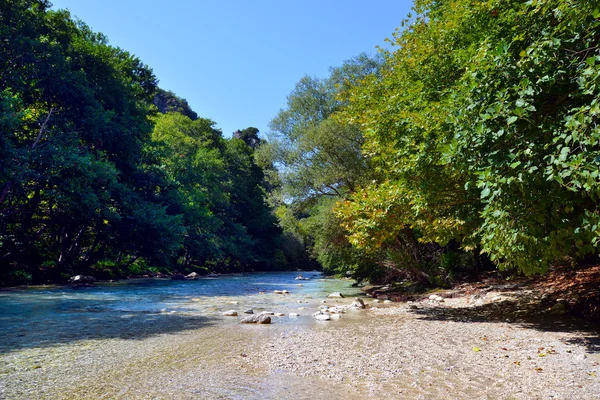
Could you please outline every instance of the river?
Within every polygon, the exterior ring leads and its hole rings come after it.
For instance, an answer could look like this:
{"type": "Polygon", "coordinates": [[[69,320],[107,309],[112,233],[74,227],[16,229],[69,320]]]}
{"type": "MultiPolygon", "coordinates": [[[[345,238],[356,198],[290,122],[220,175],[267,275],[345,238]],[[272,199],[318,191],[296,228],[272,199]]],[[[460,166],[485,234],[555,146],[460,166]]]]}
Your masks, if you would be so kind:
{"type": "MultiPolygon", "coordinates": [[[[304,329],[328,329],[330,323],[315,321],[311,315],[323,301],[342,304],[352,299],[325,300],[330,292],[343,292],[348,298],[360,294],[350,280],[328,279],[316,272],[304,273],[309,280],[296,281],[297,272],[278,272],[229,275],[188,281],[173,281],[165,279],[128,280],[111,283],[100,283],[90,288],[52,287],[0,290],[0,398],[222,398],[226,399],[307,398],[314,399],[323,394],[318,382],[307,378],[298,379],[287,373],[267,373],[245,361],[247,349],[265,346],[273,337],[304,329]],[[274,316],[271,326],[243,325],[238,322],[247,308],[256,312],[269,311],[285,314],[280,317],[274,316]],[[239,317],[226,317],[221,314],[229,309],[238,311],[239,317]],[[287,290],[289,294],[275,294],[274,290],[287,290]],[[289,313],[299,313],[298,317],[290,317],[289,313]]],[[[361,315],[348,315],[350,320],[361,315]]],[[[333,388],[326,392],[336,394],[333,388]]]]}

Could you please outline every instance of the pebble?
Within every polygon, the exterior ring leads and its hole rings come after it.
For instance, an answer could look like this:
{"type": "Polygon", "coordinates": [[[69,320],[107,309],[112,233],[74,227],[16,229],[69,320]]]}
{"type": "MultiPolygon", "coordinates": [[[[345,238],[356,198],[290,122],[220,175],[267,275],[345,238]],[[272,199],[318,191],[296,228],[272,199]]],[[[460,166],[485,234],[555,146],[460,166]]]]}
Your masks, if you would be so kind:
{"type": "Polygon", "coordinates": [[[318,315],[316,315],[315,318],[317,320],[323,321],[327,321],[331,320],[331,316],[330,315],[320,314],[318,315]]]}

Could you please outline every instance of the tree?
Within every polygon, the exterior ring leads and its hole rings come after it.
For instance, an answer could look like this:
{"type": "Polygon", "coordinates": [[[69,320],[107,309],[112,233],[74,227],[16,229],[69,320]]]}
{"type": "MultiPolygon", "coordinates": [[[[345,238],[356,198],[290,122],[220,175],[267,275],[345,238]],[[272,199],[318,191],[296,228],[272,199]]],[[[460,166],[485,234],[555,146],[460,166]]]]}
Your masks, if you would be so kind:
{"type": "Polygon", "coordinates": [[[596,122],[598,62],[598,6],[592,1],[477,2],[468,0],[416,1],[416,17],[394,35],[395,51],[385,53],[386,62],[379,79],[372,78],[348,91],[349,106],[343,110],[340,120],[357,123],[365,133],[364,153],[370,156],[383,179],[357,190],[338,210],[353,244],[362,249],[373,250],[396,239],[407,227],[424,243],[461,243],[464,249],[481,249],[501,268],[513,268],[528,274],[543,271],[550,264],[597,252],[598,234],[597,192],[598,188],[598,131],[596,122]]]}

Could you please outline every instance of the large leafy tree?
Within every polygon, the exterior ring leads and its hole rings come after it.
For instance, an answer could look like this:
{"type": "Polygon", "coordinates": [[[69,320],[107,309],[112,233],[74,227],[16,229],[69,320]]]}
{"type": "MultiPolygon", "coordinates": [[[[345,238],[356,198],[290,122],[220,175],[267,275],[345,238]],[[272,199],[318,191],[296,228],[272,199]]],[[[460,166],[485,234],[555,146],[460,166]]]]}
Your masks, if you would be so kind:
{"type": "Polygon", "coordinates": [[[81,22],[74,22],[66,11],[48,11],[48,1],[4,1],[0,5],[0,90],[2,94],[1,147],[3,162],[0,178],[0,257],[4,281],[18,268],[26,275],[56,277],[59,273],[86,269],[102,258],[128,264],[142,257],[156,263],[166,263],[169,254],[178,248],[183,233],[178,216],[169,213],[152,191],[138,191],[138,180],[151,178],[141,166],[145,155],[145,145],[150,139],[151,124],[147,117],[156,82],[151,70],[128,52],[108,45],[104,35],[94,33],[81,22]]]}
{"type": "Polygon", "coordinates": [[[599,7],[592,1],[488,1],[451,0],[447,1],[416,1],[416,16],[394,35],[395,50],[385,53],[386,63],[379,79],[373,78],[349,92],[350,105],[340,118],[360,125],[365,133],[365,150],[381,173],[381,179],[358,190],[337,209],[355,247],[372,250],[398,239],[409,228],[421,242],[460,242],[465,249],[479,248],[502,268],[514,268],[527,274],[543,271],[549,264],[597,252],[598,234],[598,85],[600,53],[598,46],[599,7]]]}
{"type": "Polygon", "coordinates": [[[360,257],[348,242],[332,210],[335,200],[344,199],[360,186],[372,179],[373,173],[368,160],[363,157],[361,150],[364,143],[362,131],[355,124],[338,122],[332,116],[346,104],[341,94],[370,74],[378,74],[379,60],[362,55],[337,68],[333,68],[329,77],[325,79],[305,77],[298,82],[293,92],[288,96],[287,107],[281,110],[271,122],[269,141],[258,149],[262,165],[267,166],[269,181],[274,188],[270,199],[277,207],[277,214],[284,229],[306,245],[316,258],[327,268],[344,270],[358,267],[360,257]]]}

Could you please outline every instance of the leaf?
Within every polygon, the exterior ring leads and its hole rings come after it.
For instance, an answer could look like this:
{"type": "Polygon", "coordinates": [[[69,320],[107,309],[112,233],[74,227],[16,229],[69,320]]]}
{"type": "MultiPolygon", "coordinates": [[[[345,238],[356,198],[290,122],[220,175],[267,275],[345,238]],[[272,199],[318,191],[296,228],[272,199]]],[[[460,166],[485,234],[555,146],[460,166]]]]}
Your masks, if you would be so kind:
{"type": "Polygon", "coordinates": [[[473,347],[473,349],[472,350],[476,352],[480,352],[482,350],[478,347],[473,347]]]}
{"type": "Polygon", "coordinates": [[[490,189],[487,187],[485,187],[482,191],[480,197],[482,199],[488,197],[490,193],[490,189]]]}
{"type": "Polygon", "coordinates": [[[507,119],[507,124],[510,125],[517,121],[518,117],[516,116],[511,116],[511,117],[507,119]]]}

